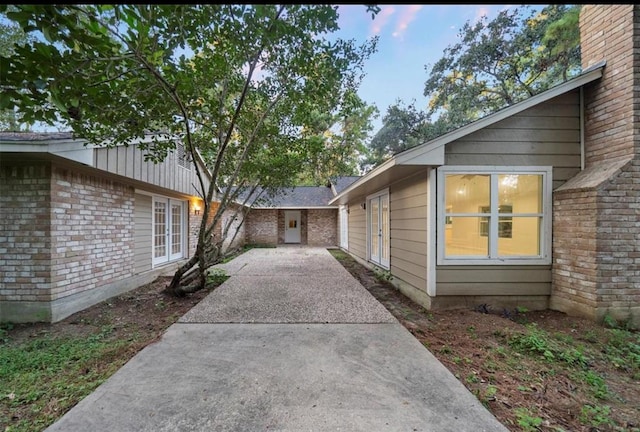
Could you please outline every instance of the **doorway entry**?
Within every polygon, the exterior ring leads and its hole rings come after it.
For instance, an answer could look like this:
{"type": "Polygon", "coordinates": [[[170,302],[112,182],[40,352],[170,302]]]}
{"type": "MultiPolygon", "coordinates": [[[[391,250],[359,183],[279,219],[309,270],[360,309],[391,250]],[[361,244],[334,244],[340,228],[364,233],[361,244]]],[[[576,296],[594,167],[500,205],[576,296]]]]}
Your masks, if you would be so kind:
{"type": "Polygon", "coordinates": [[[284,243],[301,243],[301,231],[300,227],[301,223],[301,211],[285,211],[285,230],[284,243]]]}
{"type": "Polygon", "coordinates": [[[389,236],[390,232],[389,227],[389,196],[387,191],[385,191],[368,197],[367,203],[368,221],[369,253],[369,260],[378,265],[385,268],[389,268],[390,261],[389,258],[389,246],[390,240],[389,236]]]}

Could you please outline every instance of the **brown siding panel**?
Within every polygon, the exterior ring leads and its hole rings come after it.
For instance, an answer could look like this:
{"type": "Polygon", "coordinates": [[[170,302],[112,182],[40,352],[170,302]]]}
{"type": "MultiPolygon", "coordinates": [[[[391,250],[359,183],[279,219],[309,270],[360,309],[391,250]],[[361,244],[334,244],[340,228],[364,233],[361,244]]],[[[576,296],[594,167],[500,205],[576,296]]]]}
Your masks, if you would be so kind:
{"type": "Polygon", "coordinates": [[[365,198],[361,197],[349,203],[349,209],[348,244],[349,252],[362,259],[366,260],[366,211],[360,207],[360,203],[364,202],[365,198]]]}
{"type": "Polygon", "coordinates": [[[152,269],[152,197],[135,193],[135,208],[134,212],[135,224],[135,230],[134,234],[135,244],[134,261],[135,273],[140,273],[152,269]]]}
{"type": "Polygon", "coordinates": [[[427,200],[428,191],[426,169],[424,173],[420,173],[391,185],[390,190],[390,241],[391,273],[397,278],[411,285],[417,289],[426,292],[427,254],[427,217],[428,213],[427,200]]]}
{"type": "Polygon", "coordinates": [[[437,296],[445,295],[551,295],[551,266],[437,266],[436,271],[437,296]]]}

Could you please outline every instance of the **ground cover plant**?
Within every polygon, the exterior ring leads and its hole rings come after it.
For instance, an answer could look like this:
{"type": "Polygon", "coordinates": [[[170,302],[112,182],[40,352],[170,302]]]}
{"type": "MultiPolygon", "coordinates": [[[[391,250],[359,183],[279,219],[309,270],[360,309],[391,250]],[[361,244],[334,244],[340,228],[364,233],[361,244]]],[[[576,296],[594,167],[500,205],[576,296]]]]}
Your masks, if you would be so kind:
{"type": "Polygon", "coordinates": [[[552,311],[530,311],[520,308],[512,310],[494,310],[488,305],[478,305],[474,310],[428,311],[415,304],[393,287],[386,273],[371,271],[340,250],[331,250],[332,254],[355,277],[511,431],[590,431],[640,431],[640,334],[609,318],[602,324],[552,311]]]}

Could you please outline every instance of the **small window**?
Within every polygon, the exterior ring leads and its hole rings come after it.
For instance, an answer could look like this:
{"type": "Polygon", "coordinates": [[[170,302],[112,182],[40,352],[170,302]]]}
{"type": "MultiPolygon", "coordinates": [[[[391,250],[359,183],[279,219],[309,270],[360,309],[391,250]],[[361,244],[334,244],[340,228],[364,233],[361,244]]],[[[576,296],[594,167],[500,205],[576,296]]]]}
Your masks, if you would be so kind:
{"type": "Polygon", "coordinates": [[[469,167],[444,167],[439,169],[439,222],[438,262],[442,264],[523,263],[550,263],[550,218],[551,194],[549,185],[551,181],[551,168],[497,168],[491,171],[479,170],[469,167]]]}

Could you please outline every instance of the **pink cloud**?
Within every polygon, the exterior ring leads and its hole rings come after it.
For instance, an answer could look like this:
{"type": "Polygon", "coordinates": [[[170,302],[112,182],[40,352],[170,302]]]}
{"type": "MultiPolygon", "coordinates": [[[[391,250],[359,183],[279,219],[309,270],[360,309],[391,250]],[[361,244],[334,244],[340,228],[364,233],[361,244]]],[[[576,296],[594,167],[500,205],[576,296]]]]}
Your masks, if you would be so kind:
{"type": "Polygon", "coordinates": [[[395,30],[393,34],[394,37],[402,37],[404,33],[407,29],[409,25],[415,18],[418,12],[422,9],[423,5],[408,5],[402,7],[400,16],[399,16],[397,21],[395,30]]]}
{"type": "Polygon", "coordinates": [[[392,6],[382,6],[380,12],[376,16],[371,25],[370,30],[370,35],[376,35],[380,34],[382,30],[388,22],[390,18],[395,12],[395,8],[392,6]]]}

